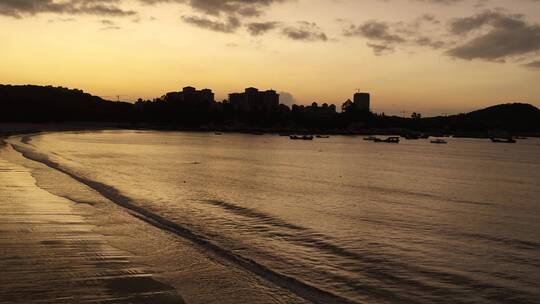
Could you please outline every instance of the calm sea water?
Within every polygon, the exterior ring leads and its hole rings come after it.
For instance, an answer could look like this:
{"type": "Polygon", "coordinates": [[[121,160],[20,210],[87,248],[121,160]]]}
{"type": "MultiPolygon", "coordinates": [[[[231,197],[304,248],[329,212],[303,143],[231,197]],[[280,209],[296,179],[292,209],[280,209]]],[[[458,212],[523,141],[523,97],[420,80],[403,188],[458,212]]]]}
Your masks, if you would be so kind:
{"type": "Polygon", "coordinates": [[[291,141],[287,137],[228,134],[222,136],[206,133],[109,131],[90,133],[54,133],[26,138],[17,145],[20,152],[66,172],[122,205],[183,236],[187,236],[250,272],[268,279],[293,292],[330,302],[413,303],[540,303],[540,139],[523,140],[516,144],[498,144],[476,139],[449,139],[449,145],[434,145],[425,140],[405,141],[398,145],[379,144],[363,141],[361,137],[336,137],[306,141],[291,141]]]}

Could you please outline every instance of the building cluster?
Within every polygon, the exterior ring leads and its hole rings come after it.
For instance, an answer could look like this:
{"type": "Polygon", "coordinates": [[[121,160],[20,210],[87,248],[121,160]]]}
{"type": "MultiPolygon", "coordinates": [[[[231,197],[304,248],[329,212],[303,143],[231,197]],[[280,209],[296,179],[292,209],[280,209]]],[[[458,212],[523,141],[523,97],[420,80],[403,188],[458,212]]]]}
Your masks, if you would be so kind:
{"type": "MultiPolygon", "coordinates": [[[[193,87],[189,86],[184,88],[179,92],[169,92],[157,100],[173,104],[180,106],[220,110],[228,108],[236,112],[251,113],[271,113],[285,111],[291,111],[297,113],[337,113],[336,105],[324,103],[321,105],[315,102],[308,106],[300,105],[292,105],[292,109],[285,105],[279,103],[279,95],[276,91],[272,90],[261,91],[254,87],[247,88],[241,93],[233,93],[229,94],[229,99],[222,102],[215,102],[214,94],[211,89],[206,89],[198,90],[193,87]]],[[[342,112],[370,112],[370,94],[358,92],[354,94],[353,101],[349,99],[341,106],[342,112]]],[[[146,103],[140,99],[138,104],[146,103]]]]}
{"type": "Polygon", "coordinates": [[[336,113],[336,107],[334,104],[330,104],[324,103],[320,106],[315,102],[314,102],[309,106],[297,105],[293,105],[292,107],[292,111],[295,112],[299,112],[318,113],[336,113]]]}

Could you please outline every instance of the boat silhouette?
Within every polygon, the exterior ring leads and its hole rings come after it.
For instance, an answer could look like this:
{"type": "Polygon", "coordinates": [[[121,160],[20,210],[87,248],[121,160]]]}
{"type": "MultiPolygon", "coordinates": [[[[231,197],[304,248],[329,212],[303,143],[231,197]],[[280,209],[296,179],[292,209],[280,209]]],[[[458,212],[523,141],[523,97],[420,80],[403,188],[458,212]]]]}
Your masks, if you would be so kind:
{"type": "Polygon", "coordinates": [[[434,139],[436,140],[431,140],[431,143],[434,144],[447,144],[448,142],[446,140],[442,139],[434,139]]]}
{"type": "Polygon", "coordinates": [[[314,137],[310,135],[296,136],[298,135],[291,135],[290,138],[292,140],[313,140],[314,137]]]}
{"type": "Polygon", "coordinates": [[[506,138],[493,138],[492,136],[491,140],[492,142],[497,143],[515,143],[518,142],[514,139],[510,137],[506,138]]]}
{"type": "Polygon", "coordinates": [[[400,141],[400,137],[396,136],[392,136],[385,139],[375,138],[377,139],[373,140],[374,142],[383,143],[399,143],[400,141]]]}

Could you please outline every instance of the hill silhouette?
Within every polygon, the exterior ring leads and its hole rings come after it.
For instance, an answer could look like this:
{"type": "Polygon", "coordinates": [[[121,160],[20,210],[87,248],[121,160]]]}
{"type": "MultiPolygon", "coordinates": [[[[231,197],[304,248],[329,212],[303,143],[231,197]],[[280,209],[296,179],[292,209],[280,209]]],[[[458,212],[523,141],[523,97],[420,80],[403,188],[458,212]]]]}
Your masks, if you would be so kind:
{"type": "Polygon", "coordinates": [[[465,119],[472,122],[475,121],[482,121],[487,127],[496,128],[501,128],[510,130],[513,129],[527,129],[534,125],[538,126],[540,123],[540,110],[537,108],[529,104],[519,103],[511,103],[509,104],[503,104],[489,107],[484,109],[471,112],[465,115],[465,119]]]}
{"type": "Polygon", "coordinates": [[[26,85],[19,86],[5,85],[0,85],[0,121],[5,122],[50,122],[73,121],[109,121],[113,122],[120,121],[127,121],[130,119],[133,105],[128,103],[107,101],[99,97],[93,96],[80,90],[61,87],[26,85]]]}
{"type": "Polygon", "coordinates": [[[426,129],[440,129],[455,132],[494,132],[498,131],[515,132],[536,132],[540,131],[540,110],[532,105],[523,103],[510,103],[506,104],[502,104],[466,113],[444,117],[423,118],[421,128],[426,129]]]}
{"type": "Polygon", "coordinates": [[[80,90],[61,87],[26,85],[0,85],[0,122],[107,122],[142,123],[154,125],[167,125],[173,128],[183,127],[192,129],[241,131],[261,129],[272,131],[332,133],[346,134],[390,130],[397,130],[401,133],[418,132],[433,134],[449,134],[477,136],[485,136],[494,132],[507,132],[517,134],[538,134],[540,130],[540,110],[530,104],[520,103],[501,104],[463,114],[425,118],[421,118],[417,115],[413,118],[379,115],[368,112],[337,112],[326,105],[319,107],[314,102],[313,106],[299,107],[295,105],[291,109],[283,104],[273,112],[248,113],[236,111],[228,102],[199,105],[190,105],[184,102],[162,98],[151,101],[140,101],[136,104],[110,101],[91,95],[80,90]]]}

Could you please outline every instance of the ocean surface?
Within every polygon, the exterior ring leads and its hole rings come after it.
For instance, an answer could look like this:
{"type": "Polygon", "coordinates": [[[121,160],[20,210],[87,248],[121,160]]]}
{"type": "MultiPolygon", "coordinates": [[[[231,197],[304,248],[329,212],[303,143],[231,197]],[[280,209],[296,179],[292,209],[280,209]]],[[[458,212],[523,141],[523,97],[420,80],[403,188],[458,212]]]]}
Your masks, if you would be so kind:
{"type": "MultiPolygon", "coordinates": [[[[229,265],[276,286],[283,292],[315,303],[540,303],[540,139],[521,140],[516,144],[496,144],[480,139],[448,139],[448,145],[435,145],[426,140],[409,140],[396,145],[368,142],[359,137],[334,137],[309,141],[294,141],[275,135],[262,135],[135,131],[50,133],[9,139],[12,152],[46,165],[48,169],[70,178],[52,180],[45,174],[35,174],[38,186],[46,185],[58,195],[93,206],[98,195],[85,196],[75,185],[82,185],[120,207],[110,211],[107,221],[114,222],[115,213],[125,209],[154,228],[147,233],[138,235],[135,241],[156,240],[166,235],[185,239],[229,265]]],[[[162,248],[146,249],[147,263],[166,271],[172,259],[182,259],[181,252],[168,248],[165,241],[162,248]]]]}

